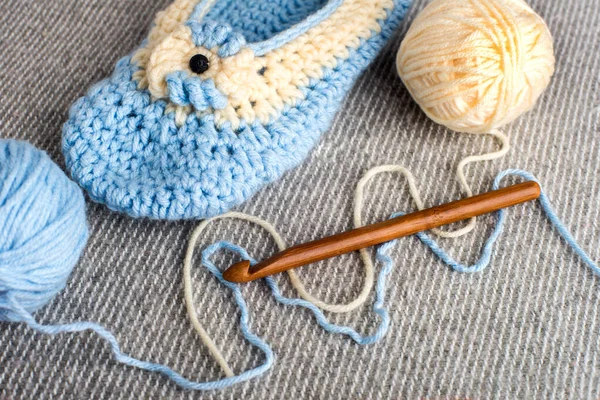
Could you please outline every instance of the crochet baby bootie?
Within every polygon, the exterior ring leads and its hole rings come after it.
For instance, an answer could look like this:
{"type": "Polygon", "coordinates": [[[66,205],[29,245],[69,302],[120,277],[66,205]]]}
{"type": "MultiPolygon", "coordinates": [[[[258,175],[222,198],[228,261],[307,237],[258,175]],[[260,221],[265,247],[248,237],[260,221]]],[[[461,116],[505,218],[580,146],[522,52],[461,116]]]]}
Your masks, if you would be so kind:
{"type": "Polygon", "coordinates": [[[248,199],[260,188],[300,163],[328,127],[344,96],[356,78],[377,54],[404,16],[410,0],[220,0],[177,0],[157,16],[155,25],[140,48],[118,62],[111,77],[97,84],[73,105],[63,131],[63,152],[72,177],[89,192],[92,199],[131,216],[164,219],[204,218],[222,213],[248,199]]]}

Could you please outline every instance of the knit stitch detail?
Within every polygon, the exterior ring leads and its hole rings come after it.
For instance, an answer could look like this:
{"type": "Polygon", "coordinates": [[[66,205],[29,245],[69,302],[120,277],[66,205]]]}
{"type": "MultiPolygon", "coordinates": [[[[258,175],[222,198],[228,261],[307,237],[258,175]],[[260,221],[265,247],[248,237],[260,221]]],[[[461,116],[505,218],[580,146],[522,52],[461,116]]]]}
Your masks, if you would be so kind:
{"type": "Polygon", "coordinates": [[[175,104],[179,106],[185,106],[192,105],[196,110],[201,111],[212,109],[219,110],[225,108],[227,104],[227,98],[216,88],[213,80],[200,80],[183,71],[178,71],[168,75],[166,79],[170,100],[175,104]]]}

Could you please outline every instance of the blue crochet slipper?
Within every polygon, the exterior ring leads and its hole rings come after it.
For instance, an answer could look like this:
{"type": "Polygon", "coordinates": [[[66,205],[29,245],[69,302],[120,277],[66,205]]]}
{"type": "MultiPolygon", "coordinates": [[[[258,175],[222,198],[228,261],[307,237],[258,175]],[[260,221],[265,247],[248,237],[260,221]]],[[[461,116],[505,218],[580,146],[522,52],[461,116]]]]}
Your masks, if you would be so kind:
{"type": "Polygon", "coordinates": [[[157,16],[154,27],[140,48],[118,62],[111,77],[97,84],[73,105],[63,131],[63,152],[72,177],[89,192],[92,199],[131,216],[164,219],[206,218],[223,213],[248,199],[260,188],[300,163],[328,127],[344,96],[360,73],[370,63],[401,21],[411,0],[220,0],[177,0],[157,16]]]}

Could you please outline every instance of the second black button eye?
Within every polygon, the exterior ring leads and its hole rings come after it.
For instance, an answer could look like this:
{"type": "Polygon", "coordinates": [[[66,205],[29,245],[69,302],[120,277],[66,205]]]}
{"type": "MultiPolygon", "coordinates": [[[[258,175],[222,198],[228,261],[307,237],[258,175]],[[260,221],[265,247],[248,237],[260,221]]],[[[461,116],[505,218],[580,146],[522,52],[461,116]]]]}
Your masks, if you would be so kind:
{"type": "Polygon", "coordinates": [[[190,58],[189,65],[190,68],[194,73],[201,74],[208,70],[210,66],[209,61],[207,57],[201,54],[197,54],[190,58]]]}

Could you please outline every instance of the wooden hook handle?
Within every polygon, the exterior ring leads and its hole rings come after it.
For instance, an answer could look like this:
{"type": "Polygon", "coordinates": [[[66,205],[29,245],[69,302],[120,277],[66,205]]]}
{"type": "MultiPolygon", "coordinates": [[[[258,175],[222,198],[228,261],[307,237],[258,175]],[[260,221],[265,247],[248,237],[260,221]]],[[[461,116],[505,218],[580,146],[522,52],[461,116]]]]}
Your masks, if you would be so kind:
{"type": "Polygon", "coordinates": [[[395,218],[371,225],[348,231],[321,239],[289,248],[251,267],[249,261],[243,261],[233,265],[223,273],[223,277],[229,281],[238,283],[251,281],[305,265],[368,247],[387,242],[392,240],[495,211],[538,198],[541,190],[537,182],[530,181],[467,198],[395,218]]]}

